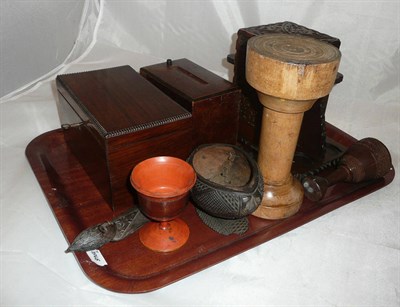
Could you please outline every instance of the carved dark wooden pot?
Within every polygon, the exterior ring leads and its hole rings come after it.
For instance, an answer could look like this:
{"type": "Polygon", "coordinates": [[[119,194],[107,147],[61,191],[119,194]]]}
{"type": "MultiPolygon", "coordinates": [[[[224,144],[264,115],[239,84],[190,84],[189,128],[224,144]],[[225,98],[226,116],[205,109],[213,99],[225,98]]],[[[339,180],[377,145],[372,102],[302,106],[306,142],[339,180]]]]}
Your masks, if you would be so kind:
{"type": "Polygon", "coordinates": [[[192,198],[196,206],[201,210],[212,216],[225,219],[238,219],[247,216],[256,210],[259,205],[260,205],[263,193],[263,180],[257,164],[252,158],[239,147],[227,144],[206,144],[198,147],[189,157],[188,161],[193,167],[197,175],[197,180],[195,185],[191,191],[192,198]]]}

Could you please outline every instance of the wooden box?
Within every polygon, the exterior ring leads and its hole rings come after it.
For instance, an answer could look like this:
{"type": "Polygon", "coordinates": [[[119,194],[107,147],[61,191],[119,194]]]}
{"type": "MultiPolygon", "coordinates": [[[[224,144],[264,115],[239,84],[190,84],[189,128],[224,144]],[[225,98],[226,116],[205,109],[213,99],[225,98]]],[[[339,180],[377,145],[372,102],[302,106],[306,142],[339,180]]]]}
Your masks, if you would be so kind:
{"type": "Polygon", "coordinates": [[[193,117],[195,140],[196,145],[207,143],[229,143],[234,144],[237,140],[239,109],[241,96],[239,88],[228,81],[220,77],[200,66],[186,59],[170,60],[166,62],[141,68],[140,73],[148,80],[181,105],[187,110],[191,112],[193,117]]]}
{"type": "Polygon", "coordinates": [[[192,122],[192,114],[178,104],[142,77],[129,66],[122,66],[108,69],[71,74],[59,75],[56,80],[59,99],[57,105],[62,128],[67,143],[101,193],[104,199],[115,209],[125,208],[131,206],[133,202],[133,194],[129,182],[129,176],[132,169],[137,163],[152,156],[163,155],[169,155],[186,159],[193,149],[192,122]]]}

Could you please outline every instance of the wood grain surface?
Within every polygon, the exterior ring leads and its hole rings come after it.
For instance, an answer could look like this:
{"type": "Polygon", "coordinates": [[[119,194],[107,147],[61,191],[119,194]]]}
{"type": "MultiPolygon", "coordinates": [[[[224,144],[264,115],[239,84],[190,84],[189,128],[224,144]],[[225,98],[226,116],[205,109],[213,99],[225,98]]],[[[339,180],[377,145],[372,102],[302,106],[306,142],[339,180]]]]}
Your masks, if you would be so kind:
{"type": "MultiPolygon", "coordinates": [[[[264,220],[253,216],[249,217],[250,226],[248,231],[242,235],[223,236],[205,226],[195,212],[193,204],[189,204],[181,217],[190,227],[190,237],[185,246],[175,252],[167,253],[153,252],[143,247],[136,232],[125,240],[105,245],[100,250],[108,264],[104,266],[99,266],[90,260],[86,253],[79,252],[75,253],[76,260],[88,278],[98,285],[112,291],[127,293],[135,293],[146,292],[158,289],[209,267],[285,233],[335,209],[385,186],[393,180],[394,170],[392,169],[384,178],[356,184],[342,183],[328,189],[324,199],[315,203],[305,200],[299,212],[288,219],[277,221],[264,220]]],[[[31,166],[66,239],[66,248],[80,232],[86,228],[113,218],[120,212],[112,211],[66,144],[62,130],[54,130],[37,137],[27,147],[26,154],[31,166]]],[[[327,136],[346,147],[355,142],[355,139],[334,127],[328,124],[327,136]]],[[[65,257],[72,257],[66,253],[65,257]]]]}

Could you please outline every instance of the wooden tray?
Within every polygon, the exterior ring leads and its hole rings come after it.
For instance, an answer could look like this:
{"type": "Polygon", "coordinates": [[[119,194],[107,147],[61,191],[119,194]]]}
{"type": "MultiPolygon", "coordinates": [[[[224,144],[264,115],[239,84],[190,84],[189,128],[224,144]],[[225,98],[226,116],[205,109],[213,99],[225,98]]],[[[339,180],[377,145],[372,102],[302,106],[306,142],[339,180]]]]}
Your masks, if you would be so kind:
{"type": "MultiPolygon", "coordinates": [[[[383,187],[394,179],[394,168],[384,178],[359,184],[339,184],[329,189],[325,198],[319,204],[304,200],[301,210],[295,215],[285,220],[275,221],[262,220],[253,216],[249,217],[250,226],[248,231],[242,235],[223,236],[209,229],[198,217],[192,204],[187,207],[182,217],[188,224],[191,231],[188,243],[177,251],[163,254],[150,251],[141,244],[137,233],[119,242],[107,244],[100,250],[107,263],[104,267],[92,262],[86,252],[75,252],[76,259],[88,278],[98,285],[112,291],[127,293],[137,293],[155,290],[209,267],[285,233],[333,210],[383,187]]],[[[101,196],[79,163],[69,150],[65,142],[62,130],[58,129],[38,136],[27,146],[26,155],[53,212],[68,242],[71,243],[78,234],[86,228],[111,219],[122,212],[113,212],[101,196]]],[[[327,136],[342,145],[347,147],[357,140],[331,125],[327,124],[327,136]]]]}

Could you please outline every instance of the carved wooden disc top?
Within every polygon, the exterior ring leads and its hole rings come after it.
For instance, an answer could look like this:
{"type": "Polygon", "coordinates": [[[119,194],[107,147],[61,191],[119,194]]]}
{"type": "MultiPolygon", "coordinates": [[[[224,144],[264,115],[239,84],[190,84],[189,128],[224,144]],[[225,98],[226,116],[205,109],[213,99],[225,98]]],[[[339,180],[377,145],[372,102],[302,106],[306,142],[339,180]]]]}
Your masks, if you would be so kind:
{"type": "Polygon", "coordinates": [[[203,177],[204,179],[225,187],[234,189],[237,188],[242,188],[249,183],[252,174],[251,167],[246,157],[241,152],[230,146],[217,145],[215,146],[206,146],[198,150],[193,157],[193,166],[197,173],[203,177]]]}
{"type": "Polygon", "coordinates": [[[337,48],[327,43],[311,38],[297,35],[281,34],[267,34],[263,35],[255,36],[249,40],[247,45],[246,76],[247,82],[258,91],[265,94],[285,99],[294,100],[307,100],[316,99],[327,95],[332,89],[336,76],[339,65],[341,54],[337,48]]]}

